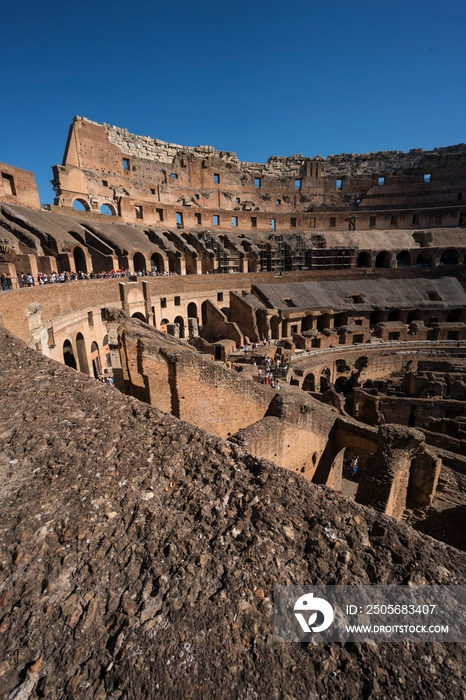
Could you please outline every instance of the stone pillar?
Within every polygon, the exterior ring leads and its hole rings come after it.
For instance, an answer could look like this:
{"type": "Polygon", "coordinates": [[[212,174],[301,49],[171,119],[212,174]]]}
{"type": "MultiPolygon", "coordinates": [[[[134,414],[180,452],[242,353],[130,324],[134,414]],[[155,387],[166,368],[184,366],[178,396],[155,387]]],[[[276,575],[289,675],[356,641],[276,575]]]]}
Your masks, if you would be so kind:
{"type": "Polygon", "coordinates": [[[199,336],[199,332],[198,319],[196,318],[188,318],[188,335],[189,339],[193,339],[199,336]]]}

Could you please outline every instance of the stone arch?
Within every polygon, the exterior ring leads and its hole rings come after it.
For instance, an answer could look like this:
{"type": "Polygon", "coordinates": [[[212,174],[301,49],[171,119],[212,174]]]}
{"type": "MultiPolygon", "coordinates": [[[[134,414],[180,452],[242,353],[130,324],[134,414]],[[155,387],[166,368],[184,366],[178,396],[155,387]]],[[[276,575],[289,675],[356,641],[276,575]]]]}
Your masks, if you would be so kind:
{"type": "Polygon", "coordinates": [[[371,326],[383,322],[385,312],[384,311],[379,309],[375,309],[370,315],[370,320],[369,322],[371,326]]]}
{"type": "Polygon", "coordinates": [[[419,310],[414,310],[407,313],[407,323],[411,323],[413,321],[419,321],[423,319],[423,312],[419,310]]]}
{"type": "Polygon", "coordinates": [[[304,332],[312,329],[313,325],[313,317],[312,315],[308,315],[303,318],[302,323],[302,327],[301,325],[302,332],[304,332]]]}
{"type": "Polygon", "coordinates": [[[326,313],[317,317],[317,328],[318,330],[322,330],[326,329],[330,327],[330,314],[326,313]]]}
{"type": "Polygon", "coordinates": [[[151,266],[151,271],[158,272],[165,272],[165,268],[163,256],[158,253],[153,253],[151,256],[150,260],[151,266]]]}
{"type": "Polygon", "coordinates": [[[279,316],[275,315],[270,318],[271,336],[271,338],[276,340],[280,339],[280,325],[279,316]]]}
{"type": "Polygon", "coordinates": [[[205,300],[201,305],[201,317],[202,325],[205,325],[207,321],[207,300],[205,300]]]}
{"type": "Polygon", "coordinates": [[[197,319],[198,317],[198,313],[197,304],[194,302],[190,302],[187,308],[188,318],[193,318],[197,319]]]}
{"type": "Polygon", "coordinates": [[[389,268],[390,266],[391,258],[391,254],[387,251],[380,251],[376,257],[375,262],[375,267],[378,268],[389,268]]]}
{"type": "Polygon", "coordinates": [[[334,327],[338,328],[338,327],[349,324],[348,323],[348,315],[345,311],[340,313],[336,314],[334,318],[334,327]]]}
{"type": "Polygon", "coordinates": [[[315,375],[311,372],[309,372],[305,377],[302,385],[302,389],[305,391],[315,392],[315,375]]]}
{"type": "Polygon", "coordinates": [[[320,391],[323,392],[329,388],[330,388],[330,380],[331,372],[330,368],[325,368],[321,371],[320,382],[320,391]]]}
{"type": "Polygon", "coordinates": [[[100,354],[98,345],[94,340],[91,345],[91,359],[93,374],[96,379],[99,378],[102,373],[100,354]]]}
{"type": "Polygon", "coordinates": [[[75,359],[71,342],[68,339],[63,342],[63,360],[65,365],[74,369],[77,370],[77,364],[75,359]]]}
{"type": "Polygon", "coordinates": [[[100,206],[99,212],[103,215],[110,216],[114,216],[116,215],[116,211],[113,204],[108,203],[104,203],[100,206]]]}
{"type": "Polygon", "coordinates": [[[399,252],[396,258],[397,266],[398,267],[410,267],[411,265],[411,255],[409,251],[407,250],[406,250],[399,252]]]}
{"type": "Polygon", "coordinates": [[[443,264],[455,265],[458,264],[459,256],[457,251],[453,249],[446,249],[442,254],[440,259],[440,263],[443,264]]]}
{"type": "Polygon", "coordinates": [[[372,261],[371,256],[369,252],[362,252],[358,254],[357,263],[357,267],[360,268],[367,268],[371,267],[372,261]]]}
{"type": "Polygon", "coordinates": [[[179,325],[179,336],[182,340],[185,336],[185,325],[183,317],[179,316],[178,316],[174,318],[174,323],[179,325]]]}
{"type": "Polygon", "coordinates": [[[89,375],[89,368],[85,341],[84,336],[79,332],[76,337],[76,346],[79,365],[79,368],[82,373],[89,375]]]}
{"type": "Polygon", "coordinates": [[[402,311],[399,309],[392,309],[388,314],[388,319],[387,319],[389,322],[400,321],[402,320],[402,311]]]}
{"type": "Polygon", "coordinates": [[[75,267],[76,272],[80,272],[87,273],[87,266],[85,254],[83,250],[80,246],[76,246],[73,251],[73,255],[75,267]]]}
{"type": "Polygon", "coordinates": [[[139,252],[135,252],[133,256],[133,268],[135,272],[145,272],[146,270],[146,262],[145,258],[143,254],[139,252]]]}
{"type": "Polygon", "coordinates": [[[455,309],[449,311],[447,317],[447,322],[464,322],[465,316],[465,311],[462,309],[455,309]]]}
{"type": "Polygon", "coordinates": [[[74,210],[79,211],[90,211],[90,206],[88,202],[82,198],[79,197],[75,199],[74,200],[72,205],[74,210]]]}
{"type": "Polygon", "coordinates": [[[169,272],[178,274],[179,276],[181,273],[181,253],[177,252],[177,253],[168,252],[169,258],[168,260],[169,264],[169,272]]]}
{"type": "Polygon", "coordinates": [[[430,251],[424,250],[419,253],[416,260],[416,265],[419,267],[433,267],[434,254],[430,251]]]}
{"type": "Polygon", "coordinates": [[[146,323],[147,323],[146,317],[140,312],[136,312],[132,314],[131,318],[134,318],[142,321],[146,323]]]}

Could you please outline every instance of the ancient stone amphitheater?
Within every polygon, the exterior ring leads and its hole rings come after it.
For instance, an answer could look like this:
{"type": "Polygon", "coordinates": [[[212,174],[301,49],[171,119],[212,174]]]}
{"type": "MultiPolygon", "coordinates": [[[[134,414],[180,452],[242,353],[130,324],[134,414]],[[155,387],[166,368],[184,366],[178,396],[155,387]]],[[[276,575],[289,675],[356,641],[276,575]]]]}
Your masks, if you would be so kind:
{"type": "Polygon", "coordinates": [[[330,698],[465,698],[464,645],[432,643],[283,644],[273,638],[273,587],[291,584],[465,584],[466,483],[466,303],[464,267],[466,251],[466,146],[360,155],[271,157],[266,164],[240,163],[234,154],[204,146],[182,147],[76,117],[70,129],[63,163],[53,167],[54,205],[40,205],[32,173],[0,163],[0,315],[2,421],[0,435],[0,696],[7,698],[68,698],[125,700],[155,698],[325,699],[330,698]],[[349,461],[357,453],[361,467],[356,480],[349,478],[349,461]]]}

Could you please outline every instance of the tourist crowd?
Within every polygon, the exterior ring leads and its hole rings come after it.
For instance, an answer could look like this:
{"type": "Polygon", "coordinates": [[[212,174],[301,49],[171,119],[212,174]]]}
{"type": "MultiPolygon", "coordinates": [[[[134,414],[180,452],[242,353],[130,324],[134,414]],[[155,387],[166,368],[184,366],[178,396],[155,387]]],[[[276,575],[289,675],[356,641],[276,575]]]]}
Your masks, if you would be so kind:
{"type": "Polygon", "coordinates": [[[149,272],[145,271],[134,272],[130,270],[110,270],[112,271],[92,272],[88,273],[82,272],[64,272],[60,273],[54,272],[50,274],[40,272],[35,280],[31,273],[18,273],[15,279],[8,274],[2,274],[0,277],[0,283],[3,291],[7,291],[13,288],[24,288],[39,285],[61,283],[78,280],[86,280],[126,278],[130,281],[134,281],[141,277],[161,277],[176,276],[177,272],[159,272],[155,270],[149,272]]]}

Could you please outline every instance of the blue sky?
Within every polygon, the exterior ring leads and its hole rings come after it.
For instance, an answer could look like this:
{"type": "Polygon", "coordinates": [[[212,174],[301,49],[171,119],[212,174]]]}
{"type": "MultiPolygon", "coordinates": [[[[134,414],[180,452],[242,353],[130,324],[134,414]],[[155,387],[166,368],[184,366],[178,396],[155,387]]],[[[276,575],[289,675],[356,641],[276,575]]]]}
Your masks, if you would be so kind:
{"type": "Polygon", "coordinates": [[[42,202],[52,202],[51,166],[62,161],[68,128],[75,114],[127,128],[132,132],[186,145],[206,144],[236,152],[241,160],[264,162],[269,156],[301,153],[306,156],[385,150],[429,149],[466,141],[466,43],[464,39],[466,4],[463,0],[296,0],[289,4],[275,0],[238,0],[231,4],[209,0],[171,2],[81,0],[73,4],[55,0],[21,0],[3,5],[1,16],[2,49],[1,70],[0,160],[35,172],[42,202]]]}

